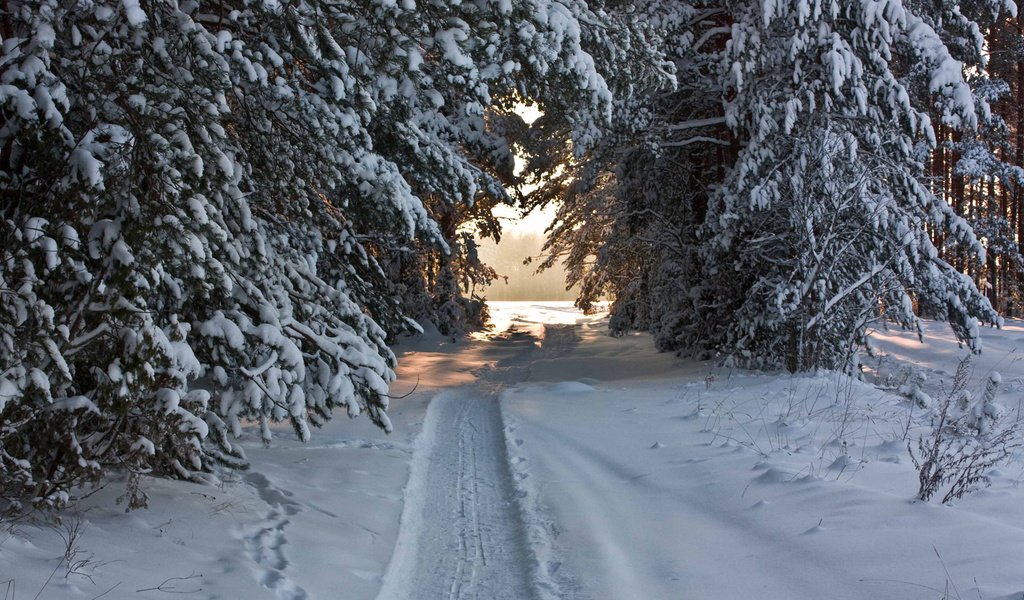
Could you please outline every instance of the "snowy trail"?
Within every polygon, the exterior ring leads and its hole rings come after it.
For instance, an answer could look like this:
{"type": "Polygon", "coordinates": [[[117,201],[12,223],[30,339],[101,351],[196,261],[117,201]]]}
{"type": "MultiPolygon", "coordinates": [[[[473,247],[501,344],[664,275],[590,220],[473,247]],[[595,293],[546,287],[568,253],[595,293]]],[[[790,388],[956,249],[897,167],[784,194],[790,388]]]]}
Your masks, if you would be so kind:
{"type": "Polygon", "coordinates": [[[566,354],[580,341],[573,326],[548,326],[544,327],[541,340],[521,330],[512,330],[486,342],[486,352],[494,359],[475,372],[477,383],[441,392],[430,403],[406,492],[407,505],[395,554],[378,599],[467,600],[527,600],[535,597],[530,570],[536,559],[531,554],[516,499],[517,492],[510,466],[499,395],[506,386],[527,380],[533,360],[566,354]]]}
{"type": "MultiPolygon", "coordinates": [[[[912,501],[917,475],[906,456],[906,443],[893,428],[910,413],[905,402],[864,382],[848,383],[834,375],[790,377],[716,371],[704,364],[657,355],[644,335],[613,339],[583,322],[574,329],[582,342],[569,353],[533,360],[528,378],[500,395],[511,462],[533,552],[555,589],[550,598],[600,600],[647,598],[802,600],[814,598],[908,600],[961,597],[1007,600],[1021,597],[1019,570],[1007,566],[1024,545],[1007,502],[1018,495],[1023,474],[1018,467],[993,472],[993,485],[952,507],[912,501]]],[[[1012,366],[1012,353],[982,358],[1012,366]]],[[[1017,388],[1006,396],[1016,404],[1017,388]]],[[[997,337],[989,347],[1008,343],[997,337]]]]}
{"type": "Polygon", "coordinates": [[[422,524],[419,558],[415,580],[419,583],[412,598],[426,599],[525,599],[530,597],[526,566],[528,555],[516,509],[512,501],[513,487],[506,457],[502,423],[498,402],[493,394],[483,393],[475,386],[437,397],[433,408],[441,425],[430,455],[427,474],[430,485],[423,501],[422,524]]]}
{"type": "MultiPolygon", "coordinates": [[[[80,517],[89,526],[79,548],[81,573],[63,574],[64,532],[32,526],[25,534],[0,532],[0,579],[38,599],[119,597],[141,588],[154,597],[175,593],[204,598],[403,600],[473,599],[572,600],[672,599],[849,600],[1022,599],[1024,589],[1018,558],[1024,555],[1024,455],[990,472],[991,485],[949,505],[913,501],[918,476],[907,454],[907,442],[931,430],[927,414],[907,400],[872,385],[829,374],[793,376],[731,371],[657,352],[648,335],[606,336],[607,321],[556,305],[513,303],[495,308],[499,334],[479,335],[474,342],[438,337],[406,340],[391,412],[396,432],[387,438],[366,419],[333,421],[305,445],[282,426],[270,448],[264,447],[257,427],[247,429],[241,439],[254,468],[224,475],[219,485],[156,479],[147,484],[152,508],[123,515],[117,484],[97,491],[80,517]]],[[[879,342],[891,356],[874,362],[877,381],[886,381],[911,366],[927,370],[936,390],[946,383],[962,352],[942,324],[927,325],[931,347],[921,347],[912,333],[891,332],[879,342]]],[[[986,332],[986,353],[974,359],[979,379],[995,368],[1004,376],[1000,401],[1015,417],[1024,391],[1024,323],[986,332]]]]}

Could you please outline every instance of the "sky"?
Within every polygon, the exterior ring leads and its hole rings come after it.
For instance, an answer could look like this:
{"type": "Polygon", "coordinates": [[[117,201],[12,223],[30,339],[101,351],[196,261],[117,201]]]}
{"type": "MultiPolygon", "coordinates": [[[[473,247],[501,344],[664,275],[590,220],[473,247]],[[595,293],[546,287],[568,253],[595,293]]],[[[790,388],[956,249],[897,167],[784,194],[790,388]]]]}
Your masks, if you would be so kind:
{"type": "MultiPolygon", "coordinates": [[[[497,270],[499,274],[508,280],[498,280],[482,294],[491,300],[573,300],[576,296],[564,289],[564,270],[558,265],[541,274],[537,274],[533,265],[522,265],[523,260],[530,256],[537,257],[541,251],[545,232],[555,215],[555,207],[536,209],[522,218],[517,209],[506,205],[498,205],[493,213],[501,219],[504,231],[503,242],[497,245],[490,239],[479,240],[481,258],[497,270]]],[[[529,124],[541,116],[541,112],[534,106],[520,104],[516,112],[529,124]]],[[[517,157],[517,173],[522,167],[522,161],[517,157]]],[[[535,186],[525,186],[523,191],[528,192],[535,186]]]]}
{"type": "Polygon", "coordinates": [[[526,232],[527,231],[543,234],[546,228],[551,222],[555,214],[555,209],[552,207],[546,207],[543,209],[536,209],[524,217],[519,218],[517,209],[506,205],[499,205],[494,209],[494,214],[500,218],[506,228],[514,227],[518,231],[526,232]]]}

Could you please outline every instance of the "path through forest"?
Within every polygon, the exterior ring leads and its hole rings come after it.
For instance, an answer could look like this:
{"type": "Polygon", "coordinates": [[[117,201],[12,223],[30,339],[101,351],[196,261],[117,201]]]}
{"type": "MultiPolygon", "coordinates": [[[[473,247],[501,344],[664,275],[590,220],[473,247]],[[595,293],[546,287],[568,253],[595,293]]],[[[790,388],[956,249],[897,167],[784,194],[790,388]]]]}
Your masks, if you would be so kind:
{"type": "Polygon", "coordinates": [[[395,561],[390,566],[380,598],[525,600],[536,597],[529,569],[537,561],[530,554],[509,462],[499,397],[505,387],[528,380],[531,364],[537,360],[566,354],[579,342],[575,325],[546,325],[532,333],[515,327],[478,343],[487,359],[475,372],[475,383],[442,391],[431,400],[412,469],[395,561]]]}
{"type": "MultiPolygon", "coordinates": [[[[930,430],[927,414],[885,388],[889,372],[929,365],[937,395],[959,356],[946,328],[927,350],[894,333],[892,347],[914,352],[902,360],[877,358],[863,381],[827,373],[796,376],[741,372],[657,352],[646,334],[607,337],[607,321],[564,313],[573,324],[554,324],[555,308],[511,304],[496,313],[497,337],[461,345],[446,362],[435,356],[407,354],[406,364],[431,365],[429,379],[445,378],[461,368],[462,381],[436,387],[415,445],[395,552],[385,574],[379,600],[440,599],[619,600],[626,598],[756,598],[783,600],[810,598],[912,600],[940,597],[945,589],[958,589],[960,598],[1019,599],[1022,588],[1009,558],[1024,552],[1024,538],[1014,525],[1021,479],[1018,467],[990,473],[991,487],[949,507],[913,501],[918,477],[907,455],[907,443],[930,430]]],[[[998,366],[1007,382],[1002,402],[1013,407],[1024,383],[1015,352],[1021,329],[1009,326],[986,339],[987,353],[975,359],[979,378],[998,366]]]]}
{"type": "MultiPolygon", "coordinates": [[[[124,486],[115,482],[91,495],[68,524],[81,523],[75,567],[65,568],[66,531],[32,526],[0,537],[0,589],[17,598],[163,597],[173,592],[204,600],[229,598],[395,600],[439,599],[610,600],[649,598],[796,600],[811,599],[932,600],[943,597],[1019,600],[1024,592],[1018,557],[1024,556],[1024,454],[987,473],[991,485],[947,506],[913,500],[919,480],[906,447],[933,430],[929,413],[890,389],[913,370],[927,373],[926,392],[939,399],[964,351],[943,323],[926,323],[923,346],[912,332],[882,332],[862,381],[828,373],[795,376],[735,371],[657,351],[647,333],[608,337],[606,317],[582,315],[567,304],[510,303],[491,305],[496,332],[471,341],[432,334],[399,341],[399,378],[392,384],[394,433],[387,436],[366,419],[334,419],[304,444],[286,427],[279,427],[269,448],[254,425],[238,439],[253,464],[247,472],[223,471],[210,483],[147,479],[150,509],[126,515],[116,501],[124,486]]],[[[1006,409],[1005,426],[1024,424],[1024,323],[1015,322],[984,332],[985,352],[973,358],[974,376],[966,389],[978,399],[992,370],[1003,375],[997,401],[1006,409]]]]}
{"type": "Polygon", "coordinates": [[[527,552],[516,508],[511,501],[513,489],[506,459],[500,411],[496,396],[485,392],[479,385],[439,395],[433,401],[431,418],[437,419],[439,430],[430,454],[427,478],[430,484],[420,506],[412,509],[420,511],[421,528],[416,575],[419,584],[410,598],[423,600],[484,598],[516,600],[530,598],[527,569],[527,552]]]}

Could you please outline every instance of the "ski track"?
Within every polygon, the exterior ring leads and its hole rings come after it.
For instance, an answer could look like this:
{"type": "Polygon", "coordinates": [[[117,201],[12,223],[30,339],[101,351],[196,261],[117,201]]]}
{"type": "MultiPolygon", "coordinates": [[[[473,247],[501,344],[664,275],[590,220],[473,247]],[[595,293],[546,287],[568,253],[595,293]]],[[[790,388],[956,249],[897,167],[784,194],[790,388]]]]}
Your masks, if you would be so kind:
{"type": "MultiPolygon", "coordinates": [[[[498,360],[477,371],[477,384],[440,393],[431,402],[428,441],[415,449],[424,457],[422,479],[415,493],[408,493],[402,527],[414,533],[412,559],[414,566],[403,593],[408,600],[529,600],[537,597],[533,580],[537,559],[530,550],[510,466],[499,395],[505,386],[528,379],[532,361],[569,352],[580,340],[574,326],[547,326],[539,343],[533,336],[513,330],[488,342],[487,351],[498,355],[498,360]]],[[[402,568],[394,558],[389,570],[402,568]]],[[[396,581],[402,575],[389,573],[396,581]]],[[[397,593],[390,590],[381,597],[397,593]]]]}

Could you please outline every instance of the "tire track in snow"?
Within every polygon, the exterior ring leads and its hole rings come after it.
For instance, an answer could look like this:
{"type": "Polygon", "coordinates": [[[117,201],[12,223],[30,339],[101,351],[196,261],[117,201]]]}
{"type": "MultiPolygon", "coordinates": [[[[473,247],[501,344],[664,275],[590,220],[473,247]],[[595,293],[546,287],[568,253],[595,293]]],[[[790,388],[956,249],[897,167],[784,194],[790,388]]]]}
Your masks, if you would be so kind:
{"type": "Polygon", "coordinates": [[[506,446],[505,430],[498,396],[504,386],[527,378],[531,361],[567,352],[579,339],[573,326],[548,326],[539,348],[530,336],[515,334],[489,342],[497,352],[506,354],[498,361],[477,373],[479,385],[440,392],[431,402],[415,452],[405,496],[406,506],[394,555],[377,600],[528,600],[537,597],[533,580],[537,558],[530,553],[506,446]]]}
{"type": "Polygon", "coordinates": [[[427,476],[429,484],[422,499],[419,554],[414,573],[415,588],[407,598],[427,600],[465,600],[469,599],[524,600],[531,598],[528,571],[529,557],[513,496],[514,490],[506,457],[502,421],[496,397],[471,387],[440,395],[431,402],[438,425],[435,445],[429,449],[427,476]]]}

